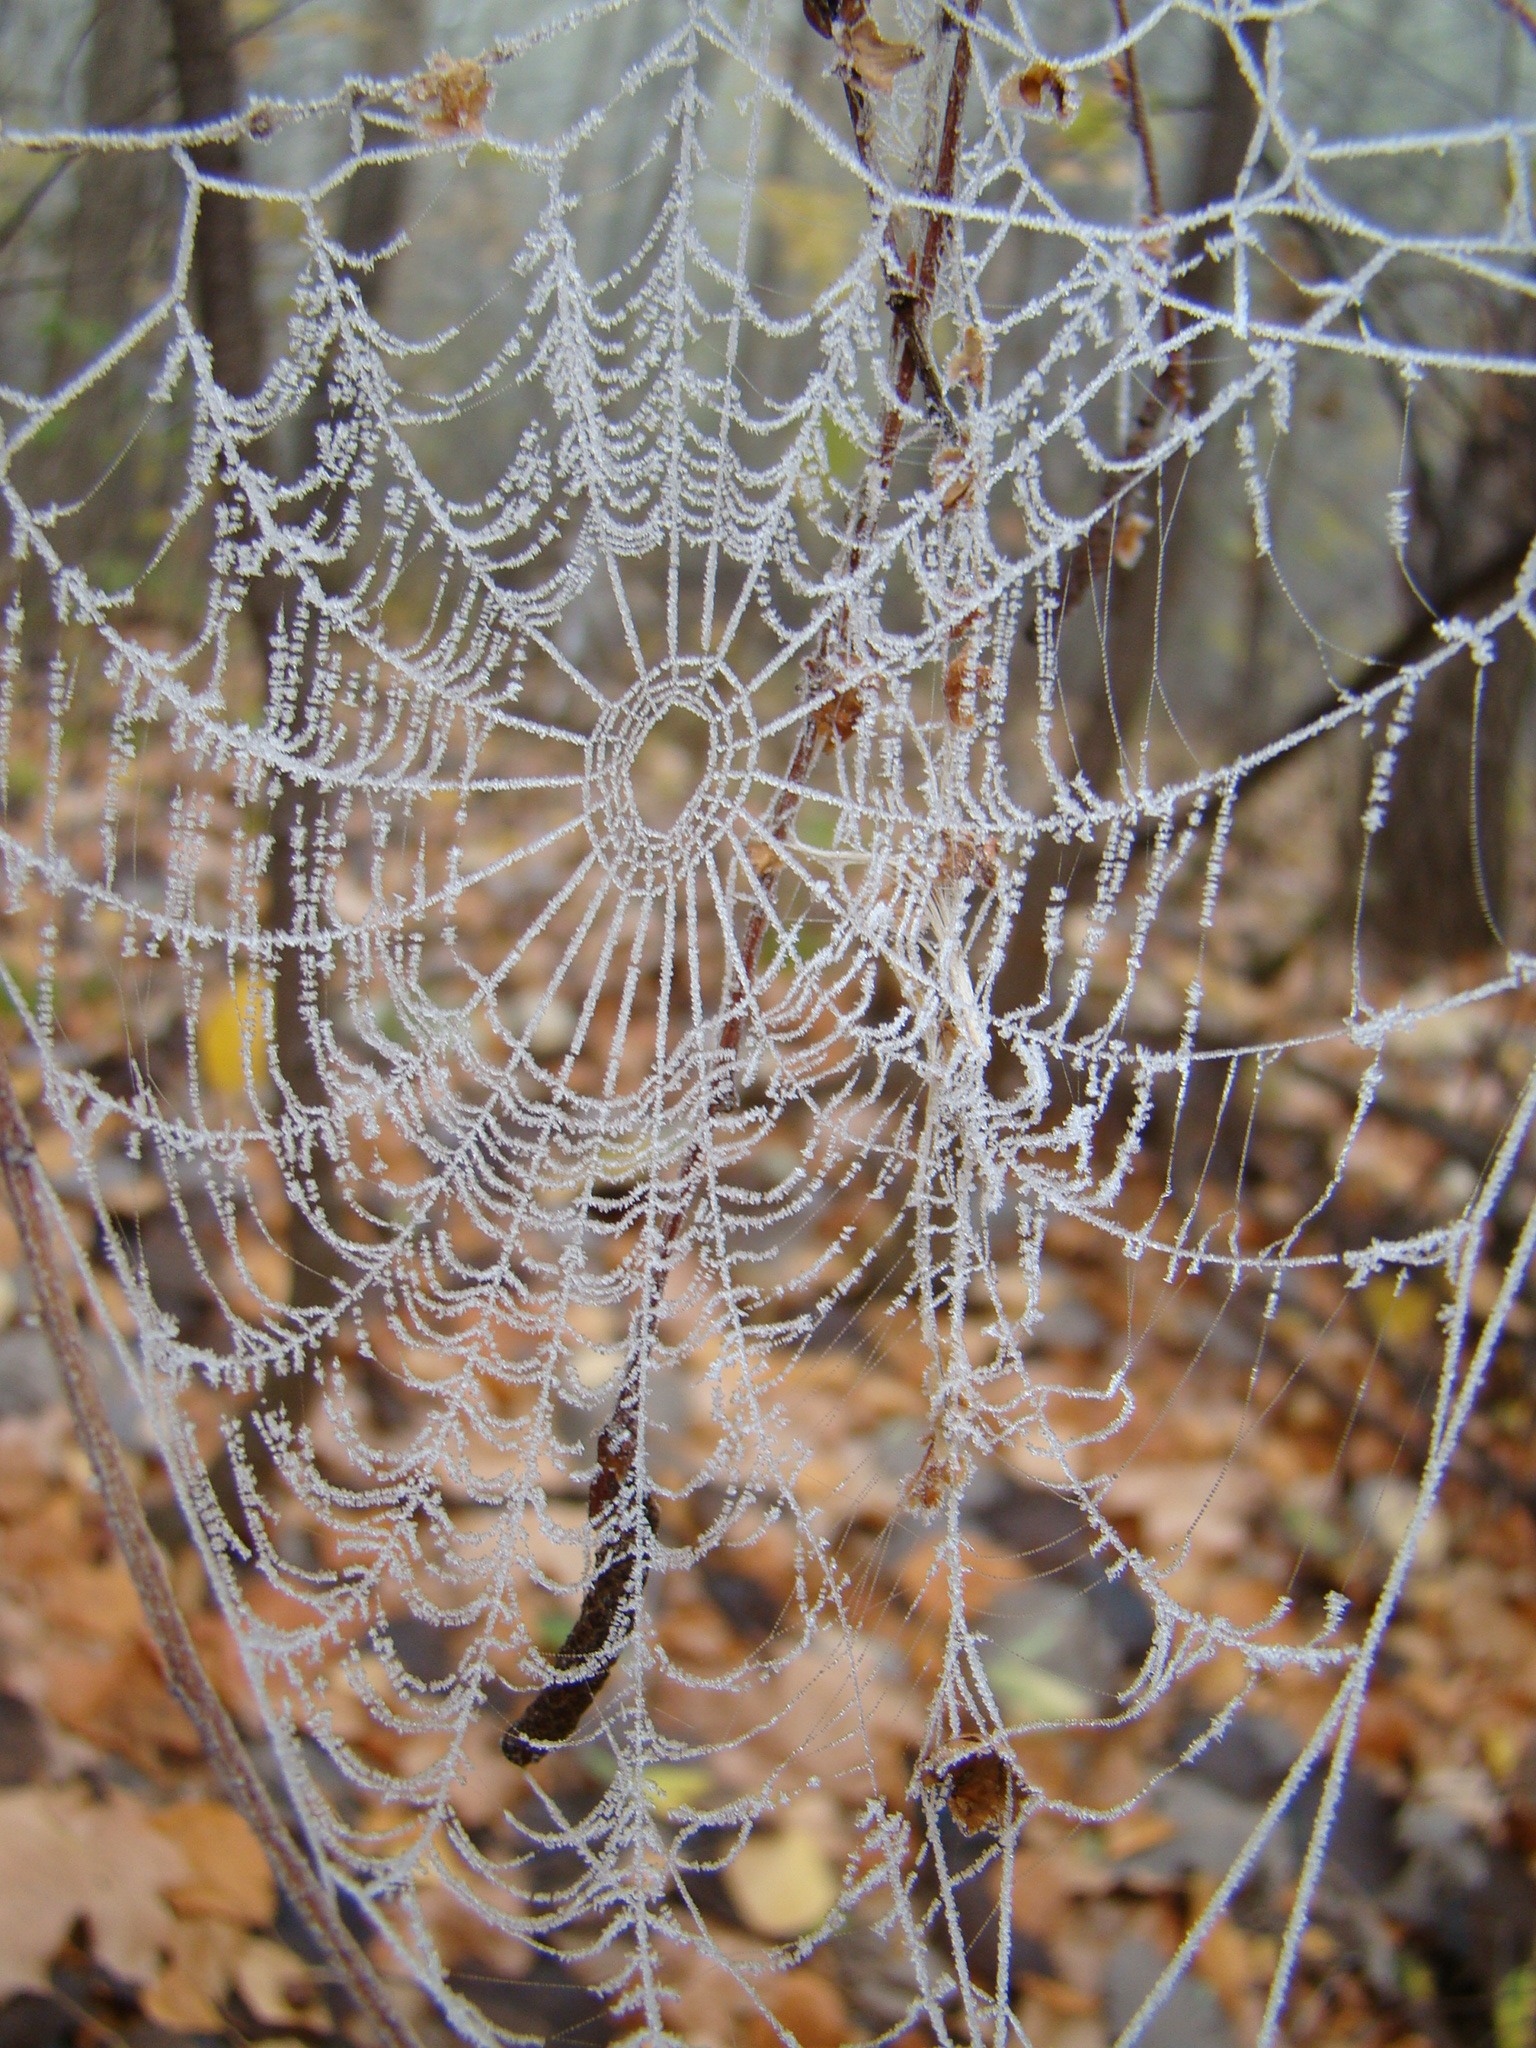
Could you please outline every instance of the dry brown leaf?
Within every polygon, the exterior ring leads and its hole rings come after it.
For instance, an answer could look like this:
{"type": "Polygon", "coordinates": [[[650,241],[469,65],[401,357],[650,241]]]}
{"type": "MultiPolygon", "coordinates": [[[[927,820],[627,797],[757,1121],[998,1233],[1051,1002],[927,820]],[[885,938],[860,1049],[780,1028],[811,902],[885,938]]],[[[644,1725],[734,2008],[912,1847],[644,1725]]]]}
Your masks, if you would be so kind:
{"type": "Polygon", "coordinates": [[[1039,60],[1005,80],[999,89],[999,101],[1006,108],[1022,112],[1029,117],[1067,123],[1075,117],[1078,107],[1076,90],[1070,77],[1059,67],[1045,60],[1039,60]]]}
{"type": "Polygon", "coordinates": [[[1118,1861],[1127,1860],[1170,1841],[1178,1832],[1176,1824],[1165,1814],[1152,1810],[1142,1810],[1124,1815],[1109,1824],[1104,1831],[1104,1847],[1109,1856],[1118,1861]]]}
{"type": "Polygon", "coordinates": [[[828,703],[819,707],[814,714],[814,723],[818,736],[823,740],[834,739],[841,744],[851,737],[863,715],[864,703],[858,691],[852,688],[841,689],[828,703]]]}
{"type": "Polygon", "coordinates": [[[483,132],[483,118],[491,100],[492,86],[485,65],[475,58],[451,58],[445,51],[435,54],[426,71],[413,81],[410,90],[412,100],[422,109],[421,122],[427,133],[434,135],[477,135],[483,132]]]}
{"type": "Polygon", "coordinates": [[[122,1981],[140,1985],[155,1977],[176,1925],[162,1894],[187,1876],[186,1862],[174,1844],[154,1830],[142,1805],[116,1788],[99,1803],[81,1786],[27,1788],[0,1794],[0,1959],[0,1997],[21,1989],[47,1989],[47,1968],[78,1919],[87,1921],[94,1957],[122,1981]]]}
{"type": "Polygon", "coordinates": [[[77,1561],[63,1564],[49,1574],[40,1589],[40,1612],[49,1629],[111,1641],[131,1634],[141,1626],[141,1611],[137,1593],[125,1565],[116,1557],[99,1564],[77,1561]]]}
{"type": "Polygon", "coordinates": [[[804,1825],[793,1823],[776,1830],[755,1832],[724,1872],[724,1886],[739,1917],[751,1931],[769,1939],[788,1939],[815,1931],[836,1904],[840,1890],[839,1876],[816,1834],[804,1825]]]}
{"type": "Polygon", "coordinates": [[[192,1874],[168,1893],[169,1901],[179,1914],[229,1922],[238,1927],[253,1928],[270,1925],[276,1911],[276,1886],[262,1849],[248,1822],[231,1807],[215,1800],[193,1799],[156,1813],[152,1824],[181,1850],[192,1874]]]}
{"type": "Polygon", "coordinates": [[[885,37],[866,14],[842,31],[839,38],[849,65],[861,83],[872,91],[889,92],[902,71],[922,61],[922,50],[914,44],[893,41],[885,37]]]}
{"type": "Polygon", "coordinates": [[[230,1986],[232,1968],[241,1938],[238,1929],[212,1921],[177,1921],[171,1932],[166,1965],[140,1998],[146,2016],[174,2032],[221,2032],[224,2024],[220,2008],[230,1986]]]}
{"type": "Polygon", "coordinates": [[[948,358],[945,367],[946,380],[952,385],[964,382],[978,393],[984,389],[987,355],[985,339],[979,328],[969,324],[964,331],[961,341],[948,358]]]}
{"type": "MultiPolygon", "coordinates": [[[[803,2048],[839,2048],[851,2038],[852,2025],[845,2000],[836,1985],[812,1969],[796,1969],[768,1983],[763,1998],[775,2021],[803,2048]]],[[[762,2014],[753,2014],[748,2033],[752,2048],[776,2048],[782,2037],[762,2014]]]]}
{"type": "Polygon", "coordinates": [[[187,1715],[167,1689],[160,1666],[148,1645],[136,1636],[126,1640],[111,1658],[51,1655],[45,1659],[48,1707],[60,1724],[104,1751],[120,1755],[147,1773],[163,1770],[167,1763],[200,1756],[202,1744],[187,1715]]]}
{"type": "Polygon", "coordinates": [[[939,1753],[923,1769],[924,1780],[940,1790],[957,1825],[968,1835],[1002,1831],[1019,1818],[1021,1806],[1029,1791],[1028,1783],[1014,1758],[1004,1750],[961,1743],[939,1753]]]}
{"type": "Polygon", "coordinates": [[[945,446],[940,448],[934,458],[932,470],[934,485],[939,493],[942,510],[947,513],[973,498],[977,484],[976,468],[969,450],[963,446],[945,446]]]}
{"type": "Polygon", "coordinates": [[[1140,511],[1132,510],[1121,515],[1116,521],[1112,546],[1113,559],[1120,568],[1128,570],[1136,566],[1144,553],[1146,540],[1153,527],[1152,519],[1140,511]]]}
{"type": "Polygon", "coordinates": [[[260,1937],[249,1937],[241,1946],[234,1965],[234,1983],[251,2015],[264,2027],[295,2027],[308,2031],[329,2032],[333,2020],[314,1975],[300,1959],[280,1943],[260,1937]]]}
{"type": "Polygon", "coordinates": [[[968,651],[962,648],[951,655],[946,667],[943,685],[943,694],[950,722],[961,727],[974,726],[974,715],[970,701],[970,657],[968,651]]]}

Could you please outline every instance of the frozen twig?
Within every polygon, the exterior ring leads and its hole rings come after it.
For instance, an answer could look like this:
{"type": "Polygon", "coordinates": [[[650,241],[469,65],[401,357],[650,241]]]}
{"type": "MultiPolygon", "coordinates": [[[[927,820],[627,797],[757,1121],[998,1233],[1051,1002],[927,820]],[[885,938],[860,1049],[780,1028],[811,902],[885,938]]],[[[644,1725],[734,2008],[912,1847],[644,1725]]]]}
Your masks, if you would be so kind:
{"type": "Polygon", "coordinates": [[[0,1061],[0,1164],[48,1345],[53,1353],[79,1438],[91,1465],[109,1525],[134,1585],[170,1689],[190,1718],[232,1805],[253,1828],[289,1901],[333,1965],[342,1985],[388,2048],[419,2048],[414,2036],[391,2004],[381,1981],[275,1808],[241,1741],[232,1719],[205,1671],[173,1591],[167,1567],[130,1479],[82,1341],[39,1183],[37,1155],[8,1071],[0,1061]]]}

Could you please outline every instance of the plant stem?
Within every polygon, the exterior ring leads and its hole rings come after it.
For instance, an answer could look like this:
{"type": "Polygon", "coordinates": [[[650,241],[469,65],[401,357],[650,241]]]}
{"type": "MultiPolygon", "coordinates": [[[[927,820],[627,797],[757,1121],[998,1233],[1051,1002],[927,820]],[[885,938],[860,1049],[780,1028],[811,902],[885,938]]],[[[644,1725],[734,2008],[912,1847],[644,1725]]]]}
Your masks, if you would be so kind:
{"type": "MultiPolygon", "coordinates": [[[[596,1543],[595,1566],[570,1635],[552,1660],[556,1671],[504,1734],[501,1747],[508,1760],[525,1767],[574,1734],[584,1712],[599,1694],[633,1632],[650,1567],[638,1539],[640,1518],[651,1521],[651,1508],[635,1481],[643,1371],[671,1257],[692,1206],[706,1146],[701,1138],[689,1148],[661,1231],[640,1317],[621,1372],[613,1411],[599,1438],[596,1472],[589,1488],[587,1515],[596,1543]]],[[[926,194],[927,227],[912,290],[892,311],[895,402],[887,409],[877,449],[867,467],[846,537],[840,581],[856,573],[889,491],[907,406],[927,356],[926,324],[948,234],[971,64],[969,27],[980,0],[965,0],[964,23],[945,12],[942,27],[958,36],[947,93],[936,168],[926,194]]],[[[845,597],[836,626],[829,620],[806,664],[806,702],[790,764],[761,835],[771,849],[783,845],[817,757],[836,729],[826,702],[827,688],[846,696],[851,614],[845,597]]],[[[769,868],[743,934],[739,972],[727,967],[720,1009],[720,1049],[732,1057],[739,1049],[779,871],[769,868]]],[[[870,113],[867,95],[852,80],[844,79],[860,159],[869,170],[870,113]]],[[[722,1100],[734,1083],[722,1077],[722,1100]]]]}
{"type": "Polygon", "coordinates": [[[58,1369],[80,1442],[89,1460],[109,1524],[138,1596],[169,1687],[192,1721],[228,1798],[254,1830],[289,1901],[334,1966],[345,1989],[388,2048],[419,2048],[414,2036],[392,2006],[376,1971],[342,1920],[336,1904],[288,1830],[249,1758],[234,1722],[205,1671],[173,1592],[166,1562],[145,1517],[100,1395],[58,1255],[41,1184],[36,1152],[7,1067],[0,1061],[0,1170],[18,1229],[42,1325],[58,1369]]]}

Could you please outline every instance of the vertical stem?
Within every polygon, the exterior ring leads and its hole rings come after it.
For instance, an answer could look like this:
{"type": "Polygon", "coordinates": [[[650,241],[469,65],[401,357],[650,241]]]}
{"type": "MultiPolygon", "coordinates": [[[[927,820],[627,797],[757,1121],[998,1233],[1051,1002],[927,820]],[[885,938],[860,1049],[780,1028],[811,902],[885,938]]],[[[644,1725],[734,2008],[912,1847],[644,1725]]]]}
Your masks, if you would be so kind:
{"type": "Polygon", "coordinates": [[[339,1910],[279,1816],[241,1741],[240,1735],[205,1671],[173,1592],[165,1559],[144,1517],[87,1357],[42,1195],[36,1153],[6,1065],[0,1061],[0,1170],[20,1237],[41,1320],[81,1442],[91,1465],[109,1525],[138,1595],[170,1689],[193,1722],[228,1798],[254,1830],[288,1899],[336,1970],[346,1990],[387,2048],[419,2048],[413,2035],[392,2005],[373,1967],[341,1919],[339,1910]]]}
{"type": "MultiPolygon", "coordinates": [[[[601,1690],[631,1635],[649,1569],[640,1550],[639,1517],[650,1512],[635,1478],[643,1369],[673,1250],[691,1210],[706,1147],[702,1137],[688,1151],[661,1229],[645,1302],[620,1375],[613,1412],[599,1439],[596,1472],[589,1488],[587,1515],[596,1543],[595,1566],[570,1636],[553,1660],[557,1674],[569,1667],[579,1675],[550,1679],[501,1738],[504,1755],[525,1767],[574,1733],[582,1715],[601,1690]]],[[[889,491],[907,405],[927,354],[925,327],[951,222],[947,209],[957,176],[971,61],[969,27],[980,0],[964,0],[965,23],[944,12],[942,27],[958,34],[935,171],[927,192],[927,225],[912,296],[894,308],[895,402],[887,409],[878,446],[866,470],[845,542],[842,578],[855,573],[889,491]]],[[[845,695],[849,616],[845,600],[836,627],[830,620],[806,666],[809,702],[797,731],[792,759],[763,831],[770,849],[781,846],[797,813],[815,759],[837,729],[823,698],[827,684],[845,695]]],[[[776,869],[769,868],[742,936],[739,974],[728,966],[720,1006],[720,1048],[730,1056],[739,1049],[776,883],[776,869]]],[[[871,137],[868,97],[854,80],[846,79],[847,97],[861,162],[868,168],[871,137]]]]}

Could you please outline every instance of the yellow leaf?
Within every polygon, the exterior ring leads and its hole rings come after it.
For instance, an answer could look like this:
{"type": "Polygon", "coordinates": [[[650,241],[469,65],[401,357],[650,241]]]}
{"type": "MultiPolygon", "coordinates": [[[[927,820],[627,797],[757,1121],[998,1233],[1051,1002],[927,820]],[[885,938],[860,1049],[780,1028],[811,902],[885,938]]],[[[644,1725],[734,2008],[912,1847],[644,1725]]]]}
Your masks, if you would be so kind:
{"type": "Polygon", "coordinates": [[[154,1815],[155,1828],[178,1846],[190,1867],[191,1876],[167,1893],[171,1904],[183,1915],[208,1917],[252,1929],[270,1924],[276,1912],[276,1886],[258,1840],[246,1820],[231,1807],[215,1800],[193,1799],[168,1808],[154,1815]]]}
{"type": "Polygon", "coordinates": [[[653,1765],[646,1771],[646,1792],[648,1801],[654,1811],[665,1816],[681,1806],[695,1806],[709,1791],[713,1782],[710,1772],[699,1765],[653,1765]]]}
{"type": "Polygon", "coordinates": [[[267,1055],[263,991],[244,973],[236,975],[232,987],[216,996],[204,1009],[199,1028],[200,1063],[204,1081],[213,1091],[226,1096],[243,1096],[246,1091],[246,1063],[248,1050],[251,1080],[257,1089],[266,1081],[267,1055]]]}
{"type": "Polygon", "coordinates": [[[778,262],[793,279],[819,292],[835,282],[850,267],[868,223],[867,201],[858,190],[784,177],[768,177],[759,181],[755,199],[756,213],[772,234],[778,262]]]}
{"type": "Polygon", "coordinates": [[[792,1823],[777,1830],[755,1832],[723,1874],[725,1887],[737,1915],[750,1930],[768,1939],[789,1939],[815,1931],[839,1900],[840,1878],[815,1833],[805,1826],[792,1823]]]}
{"type": "Polygon", "coordinates": [[[1363,1292],[1365,1312],[1376,1334],[1388,1345],[1406,1347],[1417,1343],[1432,1329],[1439,1306],[1438,1299],[1432,1288],[1408,1281],[1400,1285],[1386,1274],[1378,1274],[1366,1283],[1363,1292]]]}

